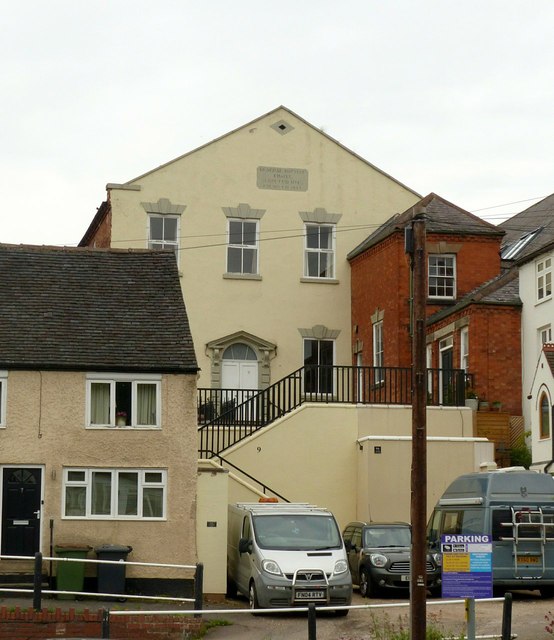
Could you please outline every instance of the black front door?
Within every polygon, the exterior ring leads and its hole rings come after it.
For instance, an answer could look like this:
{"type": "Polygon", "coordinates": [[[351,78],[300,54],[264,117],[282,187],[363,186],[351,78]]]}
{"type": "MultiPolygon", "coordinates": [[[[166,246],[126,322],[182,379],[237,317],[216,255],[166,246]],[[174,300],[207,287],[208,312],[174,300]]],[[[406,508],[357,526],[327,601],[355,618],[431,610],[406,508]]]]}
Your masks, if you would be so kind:
{"type": "Polygon", "coordinates": [[[3,468],[2,514],[2,536],[1,551],[2,555],[10,555],[33,556],[39,549],[40,519],[41,487],[42,471],[38,468],[3,468]]]}

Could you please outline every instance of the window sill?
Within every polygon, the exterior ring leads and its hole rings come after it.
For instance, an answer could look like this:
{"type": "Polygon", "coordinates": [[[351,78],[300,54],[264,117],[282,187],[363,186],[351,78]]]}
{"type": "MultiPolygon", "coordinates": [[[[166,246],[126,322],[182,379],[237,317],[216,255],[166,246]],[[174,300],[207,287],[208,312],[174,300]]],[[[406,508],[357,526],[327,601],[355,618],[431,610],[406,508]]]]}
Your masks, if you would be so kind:
{"type": "Polygon", "coordinates": [[[149,522],[163,522],[167,521],[167,517],[149,517],[127,516],[117,516],[95,515],[88,515],[70,516],[62,515],[61,520],[74,520],[84,521],[88,520],[103,521],[115,521],[138,522],[148,521],[149,522]]]}
{"type": "Polygon", "coordinates": [[[319,278],[301,277],[299,281],[302,283],[329,284],[336,285],[340,283],[339,279],[331,278],[319,278]]]}
{"type": "Polygon", "coordinates": [[[108,425],[87,425],[85,428],[89,430],[101,430],[118,431],[122,430],[137,431],[143,431],[147,430],[154,431],[160,431],[161,427],[153,425],[151,426],[132,426],[128,425],[124,426],[108,425]]]}
{"type": "Polygon", "coordinates": [[[262,281],[262,276],[258,274],[253,274],[231,273],[223,273],[223,279],[229,279],[248,280],[262,281]]]}

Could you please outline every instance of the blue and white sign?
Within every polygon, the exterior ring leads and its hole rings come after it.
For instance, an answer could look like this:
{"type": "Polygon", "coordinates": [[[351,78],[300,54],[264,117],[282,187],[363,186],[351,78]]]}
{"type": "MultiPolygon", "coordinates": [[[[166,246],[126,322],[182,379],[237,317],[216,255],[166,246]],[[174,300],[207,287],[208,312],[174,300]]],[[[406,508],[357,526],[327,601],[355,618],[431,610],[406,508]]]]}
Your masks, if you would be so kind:
{"type": "Polygon", "coordinates": [[[493,590],[492,573],[492,539],[490,535],[478,534],[444,534],[441,538],[442,566],[442,597],[463,598],[485,598],[492,597],[493,590]]]}

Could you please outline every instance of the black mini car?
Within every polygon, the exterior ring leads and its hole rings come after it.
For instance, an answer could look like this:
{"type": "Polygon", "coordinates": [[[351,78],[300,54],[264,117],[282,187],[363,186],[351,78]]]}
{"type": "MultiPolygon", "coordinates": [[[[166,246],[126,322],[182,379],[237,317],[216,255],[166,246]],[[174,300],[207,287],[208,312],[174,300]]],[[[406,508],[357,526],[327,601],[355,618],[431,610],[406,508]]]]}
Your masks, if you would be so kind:
{"type": "MultiPolygon", "coordinates": [[[[353,582],[359,586],[360,594],[364,597],[375,597],[380,590],[395,590],[409,592],[410,578],[411,529],[409,523],[399,522],[350,522],[345,529],[343,535],[353,582]]],[[[426,562],[427,576],[427,588],[433,593],[440,592],[441,569],[429,555],[426,562]]]]}

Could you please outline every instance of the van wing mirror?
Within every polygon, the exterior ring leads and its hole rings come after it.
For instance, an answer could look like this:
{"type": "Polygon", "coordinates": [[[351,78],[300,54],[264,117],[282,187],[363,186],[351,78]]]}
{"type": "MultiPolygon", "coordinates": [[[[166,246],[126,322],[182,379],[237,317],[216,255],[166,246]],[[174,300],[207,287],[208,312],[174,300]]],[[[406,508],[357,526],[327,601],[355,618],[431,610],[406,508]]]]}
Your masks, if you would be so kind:
{"type": "Polygon", "coordinates": [[[353,546],[351,540],[345,540],[344,542],[346,551],[349,552],[352,550],[353,546]]]}
{"type": "Polygon", "coordinates": [[[252,545],[251,541],[247,538],[240,538],[238,547],[239,551],[240,554],[245,553],[250,553],[252,549],[252,545]]]}

